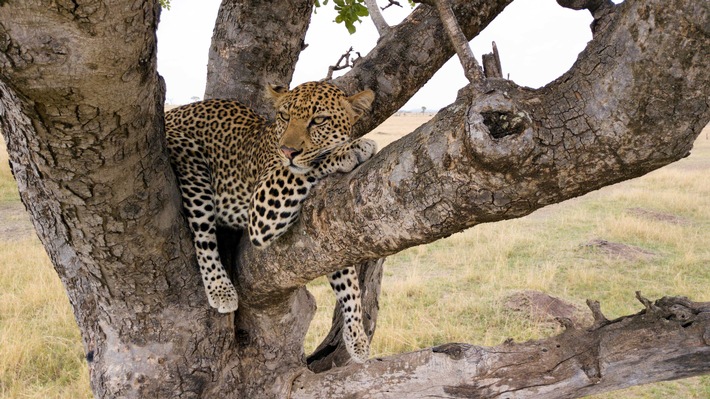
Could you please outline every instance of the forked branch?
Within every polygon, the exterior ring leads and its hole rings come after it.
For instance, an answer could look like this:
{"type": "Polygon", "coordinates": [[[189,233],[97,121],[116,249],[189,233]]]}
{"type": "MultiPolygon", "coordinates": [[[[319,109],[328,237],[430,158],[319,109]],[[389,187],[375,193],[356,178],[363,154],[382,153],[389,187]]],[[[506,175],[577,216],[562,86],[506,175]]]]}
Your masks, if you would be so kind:
{"type": "Polygon", "coordinates": [[[341,55],[335,65],[329,66],[327,75],[324,80],[331,80],[334,71],[342,70],[348,68],[352,68],[355,64],[361,57],[360,52],[355,52],[358,57],[351,60],[351,56],[353,51],[353,47],[350,47],[345,53],[341,55]]]}
{"type": "MultiPolygon", "coordinates": [[[[669,25],[650,30],[644,41],[653,40],[687,52],[684,78],[658,89],[665,72],[661,69],[633,69],[632,64],[671,62],[679,53],[670,54],[665,47],[645,46],[632,40],[627,33],[637,29],[637,4],[631,3],[613,18],[617,19],[613,29],[594,39],[565,78],[559,79],[539,91],[520,87],[501,79],[486,80],[482,87],[469,87],[460,91],[458,100],[421,128],[389,146],[346,177],[324,179],[304,206],[300,224],[266,251],[243,250],[239,280],[251,300],[262,300],[295,288],[319,276],[346,266],[382,257],[415,245],[433,241],[481,223],[520,217],[549,204],[556,203],[623,180],[636,177],[686,156],[710,116],[703,90],[710,83],[710,74],[702,58],[694,56],[702,49],[701,43],[689,47],[660,5],[651,11],[669,25]],[[639,93],[654,92],[653,112],[639,101],[639,93]],[[693,126],[672,123],[682,117],[693,126]],[[310,248],[306,253],[296,253],[291,248],[310,248]],[[599,84],[609,91],[599,96],[599,84]],[[262,268],[252,268],[248,265],[269,265],[262,268]],[[612,97],[615,107],[607,106],[612,97]],[[628,115],[644,116],[631,120],[628,115]]],[[[700,16],[688,23],[699,23],[700,16]]]]}

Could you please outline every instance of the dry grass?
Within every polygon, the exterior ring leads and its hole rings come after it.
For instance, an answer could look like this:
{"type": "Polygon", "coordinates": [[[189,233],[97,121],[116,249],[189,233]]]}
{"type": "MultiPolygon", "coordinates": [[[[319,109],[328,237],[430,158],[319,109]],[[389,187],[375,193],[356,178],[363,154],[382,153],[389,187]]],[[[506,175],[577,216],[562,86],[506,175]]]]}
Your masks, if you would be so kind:
{"type": "Polygon", "coordinates": [[[92,398],[88,383],[88,373],[78,330],[63,288],[42,247],[36,238],[28,238],[18,241],[0,243],[0,309],[0,398],[92,398]]]}
{"type": "Polygon", "coordinates": [[[9,168],[9,163],[4,140],[0,133],[0,204],[10,202],[19,201],[19,197],[18,190],[11,172],[9,168]]]}
{"type": "MultiPolygon", "coordinates": [[[[386,260],[378,327],[373,344],[374,355],[382,356],[449,342],[469,342],[482,345],[497,345],[509,337],[519,341],[556,334],[557,328],[532,322],[503,307],[505,297],[515,291],[529,289],[541,290],[580,305],[588,298],[599,299],[608,318],[639,311],[642,307],[633,297],[637,289],[651,299],[664,295],[687,295],[698,301],[710,301],[710,193],[710,141],[702,133],[690,157],[641,178],[604,189],[575,200],[545,208],[525,218],[476,227],[429,245],[409,249],[386,260]],[[654,252],[654,257],[633,261],[612,257],[581,245],[595,238],[632,245],[654,252]],[[651,219],[648,215],[661,214],[673,216],[672,221],[651,219]],[[635,208],[656,213],[639,213],[635,208]]],[[[0,241],[0,398],[90,398],[87,373],[80,340],[66,296],[39,243],[32,238],[9,242],[0,241]]],[[[710,376],[632,388],[596,398],[710,398],[710,376]]],[[[308,286],[320,305],[305,344],[310,351],[328,330],[334,299],[326,280],[321,278],[308,286]]],[[[382,146],[428,119],[427,115],[395,117],[379,127],[371,134],[382,146]]],[[[5,153],[0,150],[0,202],[10,191],[9,203],[17,202],[16,189],[10,180],[5,153]]]]}

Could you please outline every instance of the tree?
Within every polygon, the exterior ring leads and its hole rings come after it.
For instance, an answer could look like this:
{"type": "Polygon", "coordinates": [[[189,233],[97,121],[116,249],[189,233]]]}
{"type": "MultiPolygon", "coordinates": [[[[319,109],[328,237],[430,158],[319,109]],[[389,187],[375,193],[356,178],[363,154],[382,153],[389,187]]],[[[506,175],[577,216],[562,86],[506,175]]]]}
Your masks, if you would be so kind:
{"type": "MultiPolygon", "coordinates": [[[[346,265],[360,265],[371,335],[374,329],[382,257],[411,246],[429,242],[480,223],[519,217],[534,210],[648,172],[686,156],[704,125],[709,121],[710,53],[706,27],[710,12],[707,1],[627,1],[617,6],[605,0],[559,1],[562,6],[589,9],[595,18],[593,38],[570,72],[536,91],[496,77],[475,81],[461,90],[455,103],[439,112],[431,121],[350,174],[331,177],[322,182],[304,206],[301,223],[268,250],[256,251],[236,234],[221,234],[240,297],[240,310],[232,316],[211,311],[204,295],[173,174],[166,155],[163,133],[164,86],[156,71],[155,31],[160,11],[159,2],[24,2],[0,1],[0,121],[23,202],[66,289],[82,334],[91,373],[92,389],[97,397],[336,397],[421,397],[434,394],[444,397],[533,397],[573,397],[640,383],[710,373],[710,304],[670,298],[653,303],[640,297],[646,308],[641,314],[609,322],[596,310],[594,326],[535,343],[486,348],[452,344],[347,367],[337,332],[337,316],[332,333],[306,363],[302,343],[315,306],[303,284],[346,265]]],[[[233,96],[263,112],[270,112],[259,94],[266,83],[289,83],[314,4],[306,0],[279,3],[224,0],[220,9],[210,52],[206,98],[233,96]]],[[[368,87],[377,93],[372,114],[360,121],[355,136],[360,136],[397,111],[453,53],[435,7],[422,4],[400,25],[386,29],[376,48],[334,82],[350,93],[368,87]]],[[[510,1],[453,1],[453,10],[467,39],[478,34],[510,1]]]]}

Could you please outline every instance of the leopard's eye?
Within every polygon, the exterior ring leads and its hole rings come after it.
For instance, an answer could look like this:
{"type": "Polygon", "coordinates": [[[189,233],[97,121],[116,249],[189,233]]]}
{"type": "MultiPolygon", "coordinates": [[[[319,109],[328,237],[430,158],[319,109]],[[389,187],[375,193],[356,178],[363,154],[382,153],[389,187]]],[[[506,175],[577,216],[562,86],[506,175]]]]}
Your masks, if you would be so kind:
{"type": "Polygon", "coordinates": [[[290,116],[288,113],[281,111],[279,111],[277,115],[278,118],[284,121],[289,121],[290,116]]]}
{"type": "Polygon", "coordinates": [[[312,117],[311,124],[314,125],[321,125],[326,122],[329,118],[328,116],[317,116],[313,118],[312,117]]]}

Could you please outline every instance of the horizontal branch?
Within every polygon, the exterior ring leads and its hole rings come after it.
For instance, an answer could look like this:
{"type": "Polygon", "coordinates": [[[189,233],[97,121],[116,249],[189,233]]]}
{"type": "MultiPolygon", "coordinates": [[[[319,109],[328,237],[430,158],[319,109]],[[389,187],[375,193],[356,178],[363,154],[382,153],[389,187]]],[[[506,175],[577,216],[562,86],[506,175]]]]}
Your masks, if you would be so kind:
{"type": "Polygon", "coordinates": [[[304,373],[294,383],[290,398],[349,397],[408,398],[458,398],[462,397],[491,398],[509,397],[522,398],[544,397],[548,399],[580,397],[648,383],[683,378],[710,373],[710,303],[694,303],[684,298],[664,297],[639,313],[614,320],[596,329],[569,329],[555,337],[522,343],[507,342],[495,347],[481,347],[464,344],[450,344],[380,359],[374,359],[364,364],[334,369],[320,374],[304,373]]]}
{"type": "MultiPolygon", "coordinates": [[[[671,10],[701,8],[690,1],[670,8],[657,2],[642,12],[654,14],[653,18],[639,19],[641,5],[623,3],[610,30],[599,33],[569,73],[541,90],[523,89],[505,80],[487,80],[482,87],[470,86],[460,92],[457,101],[410,135],[390,145],[351,174],[331,177],[317,186],[312,197],[304,205],[301,222],[265,252],[244,247],[238,281],[244,299],[256,303],[297,288],[316,277],[349,265],[392,254],[409,247],[430,242],[479,224],[524,216],[542,207],[569,199],[617,182],[636,177],[686,156],[700,131],[710,119],[705,89],[710,86],[710,73],[704,58],[696,55],[707,52],[707,42],[688,41],[676,25],[682,21],[665,15],[671,10]],[[682,75],[673,72],[678,59],[683,59],[682,75]],[[629,34],[643,30],[643,36],[629,34]],[[662,43],[654,47],[643,43],[662,43]]],[[[698,9],[681,22],[689,29],[700,29],[703,14],[698,9]]]]}

